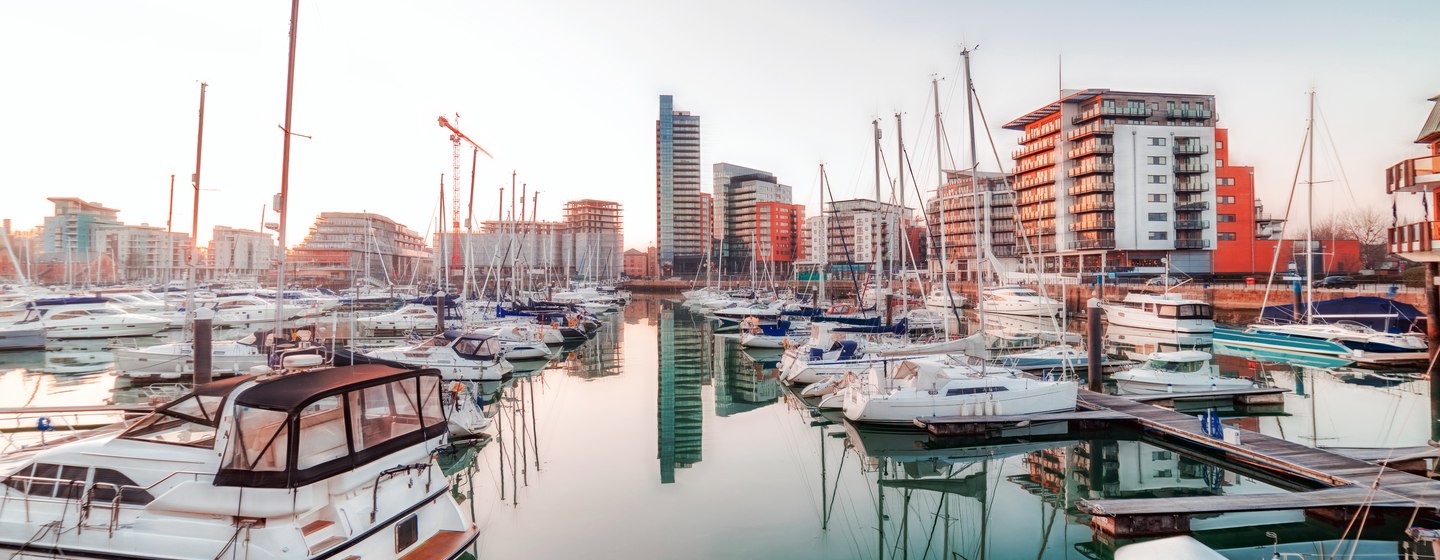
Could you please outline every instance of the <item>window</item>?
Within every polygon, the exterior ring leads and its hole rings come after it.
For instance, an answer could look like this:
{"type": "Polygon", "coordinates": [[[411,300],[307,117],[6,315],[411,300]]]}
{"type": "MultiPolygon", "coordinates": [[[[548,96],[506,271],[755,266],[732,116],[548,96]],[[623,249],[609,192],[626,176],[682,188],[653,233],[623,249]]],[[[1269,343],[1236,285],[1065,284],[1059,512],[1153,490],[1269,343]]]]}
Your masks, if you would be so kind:
{"type": "Polygon", "coordinates": [[[1162,137],[1149,137],[1149,145],[1154,146],[1166,146],[1166,138],[1162,137]]]}
{"type": "Polygon", "coordinates": [[[394,382],[349,393],[352,431],[356,440],[353,444],[357,452],[420,429],[420,420],[417,410],[416,380],[408,379],[394,382]]]}
{"type": "Polygon", "coordinates": [[[1234,186],[1235,182],[1234,178],[1221,177],[1223,178],[1217,178],[1217,184],[1220,186],[1234,186]]]}
{"type": "Polygon", "coordinates": [[[1157,203],[1164,203],[1168,201],[1168,195],[1163,193],[1153,193],[1148,195],[1148,202],[1157,203]]]}
{"type": "Polygon", "coordinates": [[[236,425],[237,435],[232,441],[230,455],[224,468],[240,470],[267,471],[283,471],[287,468],[288,448],[288,438],[287,413],[283,411],[268,410],[243,406],[236,406],[236,425]]]}
{"type": "Polygon", "coordinates": [[[1157,221],[1159,222],[1168,221],[1168,213],[1148,213],[1148,220],[1153,222],[1157,221]]]}
{"type": "Polygon", "coordinates": [[[1148,156],[1147,161],[1148,165],[1167,165],[1167,156],[1148,156]]]}
{"type": "Polygon", "coordinates": [[[1217,221],[1223,223],[1236,221],[1236,214],[1219,214],[1217,217],[1217,221]]]}
{"type": "Polygon", "coordinates": [[[1233,196],[1217,196],[1217,204],[1233,204],[1236,202],[1236,198],[1233,196]]]}
{"type": "Polygon", "coordinates": [[[1223,149],[1224,145],[1223,141],[1221,141],[1217,140],[1216,142],[1215,140],[1215,149],[1218,150],[1223,149]]]}
{"type": "Polygon", "coordinates": [[[1168,240],[1168,232],[1162,231],[1153,231],[1148,233],[1148,239],[1157,241],[1162,240],[1168,240]]]}
{"type": "Polygon", "coordinates": [[[1171,452],[1167,451],[1151,451],[1152,458],[1150,459],[1153,461],[1158,461],[1171,460],[1172,456],[1171,452]]]}
{"type": "Polygon", "coordinates": [[[338,458],[345,457],[349,452],[342,408],[340,398],[335,395],[320,400],[306,407],[299,415],[299,435],[297,455],[297,468],[307,469],[338,458]]]}
{"type": "Polygon", "coordinates": [[[1236,240],[1236,233],[1232,232],[1217,232],[1217,239],[1221,241],[1232,241],[1236,240]]]}
{"type": "Polygon", "coordinates": [[[1225,163],[1224,160],[1217,159],[1216,162],[1216,166],[1219,167],[1225,167],[1225,163]]]}
{"type": "Polygon", "coordinates": [[[1167,109],[1173,111],[1175,108],[1175,102],[1173,101],[1167,101],[1167,109]]]}
{"type": "Polygon", "coordinates": [[[117,490],[120,492],[120,503],[123,504],[143,506],[153,501],[153,496],[128,477],[112,469],[96,468],[92,484],[94,488],[93,499],[97,502],[109,503],[113,501],[117,490]]]}
{"type": "Polygon", "coordinates": [[[1166,184],[1168,180],[1168,176],[1164,175],[1149,175],[1147,182],[1150,184],[1166,184]]]}

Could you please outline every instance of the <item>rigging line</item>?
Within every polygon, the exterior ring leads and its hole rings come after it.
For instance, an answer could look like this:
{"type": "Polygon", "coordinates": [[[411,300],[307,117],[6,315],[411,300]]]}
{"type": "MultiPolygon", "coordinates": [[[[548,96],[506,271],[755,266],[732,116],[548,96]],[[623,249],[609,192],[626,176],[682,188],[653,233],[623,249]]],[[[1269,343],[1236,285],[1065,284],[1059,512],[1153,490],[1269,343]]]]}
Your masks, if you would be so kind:
{"type": "Polygon", "coordinates": [[[1323,109],[1317,102],[1316,106],[1320,121],[1325,132],[1325,136],[1328,140],[1331,151],[1341,175],[1342,182],[1346,189],[1352,203],[1358,208],[1359,204],[1355,196],[1351,185],[1338,152],[1338,147],[1335,142],[1335,138],[1328,128],[1328,122],[1324,116],[1323,109]]]}
{"type": "MultiPolygon", "coordinates": [[[[1307,123],[1306,132],[1300,148],[1300,155],[1297,159],[1289,195],[1283,216],[1283,221],[1288,225],[1290,212],[1294,204],[1295,193],[1298,187],[1298,179],[1310,137],[1309,130],[1311,124],[1307,123]]],[[[1272,254],[1272,261],[1267,278],[1265,291],[1262,297],[1262,309],[1268,305],[1268,298],[1278,262],[1280,250],[1282,244],[1284,227],[1282,225],[1282,238],[1276,241],[1274,250],[1272,254]]],[[[1306,247],[1308,254],[1310,248],[1306,247]]]]}

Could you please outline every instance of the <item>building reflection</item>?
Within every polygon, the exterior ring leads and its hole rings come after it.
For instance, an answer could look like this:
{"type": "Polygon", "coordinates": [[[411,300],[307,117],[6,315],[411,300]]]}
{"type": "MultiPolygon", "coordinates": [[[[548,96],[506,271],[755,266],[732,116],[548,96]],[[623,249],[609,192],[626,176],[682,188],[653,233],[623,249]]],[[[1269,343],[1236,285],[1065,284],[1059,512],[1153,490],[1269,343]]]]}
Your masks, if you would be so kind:
{"type": "Polygon", "coordinates": [[[566,352],[561,366],[569,376],[587,379],[593,379],[619,375],[623,370],[623,358],[621,354],[624,332],[619,315],[611,314],[602,317],[604,325],[592,339],[566,352]]]}
{"type": "Polygon", "coordinates": [[[715,407],[717,416],[726,417],[764,407],[779,401],[781,391],[773,361],[758,360],[745,350],[733,337],[712,337],[712,368],[715,378],[715,407]]]}
{"type": "Polygon", "coordinates": [[[675,482],[675,469],[692,466],[702,460],[702,439],[703,407],[700,388],[709,381],[708,364],[707,326],[703,317],[695,315],[677,306],[660,310],[657,420],[660,472],[661,482],[666,484],[675,482]]]}

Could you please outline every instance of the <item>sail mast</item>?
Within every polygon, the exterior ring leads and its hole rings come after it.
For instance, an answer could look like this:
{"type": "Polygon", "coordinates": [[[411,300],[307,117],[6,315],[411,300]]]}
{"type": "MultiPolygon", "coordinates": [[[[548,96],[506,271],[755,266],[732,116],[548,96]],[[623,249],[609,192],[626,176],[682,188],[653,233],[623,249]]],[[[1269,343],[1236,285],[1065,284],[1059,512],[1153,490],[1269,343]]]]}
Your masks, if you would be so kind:
{"type": "Polygon", "coordinates": [[[279,340],[282,332],[285,317],[283,311],[285,281],[286,249],[286,231],[288,200],[288,187],[290,164],[291,131],[293,111],[293,97],[296,49],[298,30],[298,22],[299,0],[292,0],[291,20],[290,27],[284,125],[281,189],[274,206],[279,214],[278,241],[278,251],[277,286],[274,336],[279,340]]]}
{"type": "Polygon", "coordinates": [[[1314,179],[1313,175],[1314,163],[1313,157],[1314,111],[1315,90],[1313,88],[1309,93],[1309,102],[1307,130],[1307,226],[1305,254],[1305,272],[1306,303],[1305,318],[1307,324],[1313,324],[1313,267],[1314,263],[1313,254],[1313,193],[1314,179]]]}
{"type": "MultiPolygon", "coordinates": [[[[978,175],[978,151],[975,129],[973,84],[970,68],[970,49],[965,47],[962,51],[967,112],[967,122],[969,133],[970,179],[972,192],[976,195],[978,203],[982,195],[978,175]]],[[[975,258],[977,262],[975,268],[977,276],[976,308],[980,329],[984,330],[985,318],[983,288],[983,270],[988,254],[989,230],[989,192],[983,192],[983,216],[980,227],[976,228],[975,258]]],[[[973,209],[979,217],[982,213],[981,205],[977,204],[973,209]]]]}

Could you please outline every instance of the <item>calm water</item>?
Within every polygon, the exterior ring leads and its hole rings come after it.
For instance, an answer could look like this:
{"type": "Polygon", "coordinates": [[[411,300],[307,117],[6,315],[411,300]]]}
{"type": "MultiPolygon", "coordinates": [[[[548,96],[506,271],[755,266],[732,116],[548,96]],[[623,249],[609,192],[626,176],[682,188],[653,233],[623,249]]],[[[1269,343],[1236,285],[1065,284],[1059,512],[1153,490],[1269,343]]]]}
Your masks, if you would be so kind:
{"type": "MultiPolygon", "coordinates": [[[[747,352],[728,336],[714,334],[704,319],[662,299],[641,298],[614,317],[598,337],[527,375],[485,385],[494,438],[454,464],[455,493],[483,530],[476,553],[480,558],[1110,558],[1118,544],[1096,537],[1075,503],[1091,497],[1160,497],[1305,491],[1292,481],[1272,479],[1126,431],[1068,433],[1051,429],[1018,430],[987,439],[936,441],[919,432],[858,429],[833,416],[818,416],[775,381],[775,355],[747,352]]],[[[1424,445],[1428,437],[1428,384],[1401,372],[1296,367],[1224,356],[1221,369],[1291,389],[1283,412],[1233,418],[1244,427],[1311,445],[1352,447],[1424,445]]],[[[143,390],[104,370],[104,347],[0,355],[0,406],[141,402],[165,392],[164,385],[143,390]],[[91,359],[102,372],[83,374],[37,373],[59,353],[67,367],[91,359]]],[[[1231,559],[1271,558],[1271,532],[1277,533],[1282,553],[1333,554],[1344,527],[1295,512],[1221,515],[1191,520],[1195,537],[1231,559]]],[[[1366,527],[1355,558],[1402,558],[1404,539],[1395,524],[1366,527]]],[[[1191,342],[1140,332],[1109,332],[1106,347],[1116,354],[1189,346],[1191,342]]],[[[19,444],[36,437],[32,431],[9,436],[19,444]]]]}

